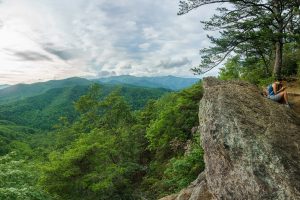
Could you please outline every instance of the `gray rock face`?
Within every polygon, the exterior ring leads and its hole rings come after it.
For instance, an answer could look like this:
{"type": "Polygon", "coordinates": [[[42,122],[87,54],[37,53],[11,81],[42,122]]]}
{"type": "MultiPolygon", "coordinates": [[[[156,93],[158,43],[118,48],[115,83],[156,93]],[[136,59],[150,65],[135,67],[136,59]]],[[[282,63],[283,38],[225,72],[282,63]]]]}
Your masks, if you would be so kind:
{"type": "Polygon", "coordinates": [[[213,199],[213,198],[211,194],[208,190],[207,183],[205,177],[205,173],[201,173],[195,181],[190,184],[187,188],[180,191],[179,194],[175,194],[159,199],[162,200],[209,200],[213,199]]]}
{"type": "Polygon", "coordinates": [[[300,119],[298,115],[291,110],[260,95],[260,92],[257,87],[247,83],[231,81],[221,81],[214,78],[206,78],[203,84],[205,91],[204,95],[200,103],[199,114],[202,143],[205,153],[204,155],[206,167],[206,178],[208,189],[215,199],[235,199],[239,200],[244,199],[300,199],[300,119]]]}
{"type": "Polygon", "coordinates": [[[285,106],[272,101],[260,95],[260,92],[258,88],[248,83],[231,81],[221,81],[215,78],[207,78],[203,80],[204,91],[204,95],[200,103],[199,111],[200,129],[206,167],[205,172],[201,174],[188,188],[182,190],[179,194],[169,196],[162,199],[167,200],[209,200],[213,199],[226,200],[293,200],[300,199],[300,118],[295,112],[285,106]]]}

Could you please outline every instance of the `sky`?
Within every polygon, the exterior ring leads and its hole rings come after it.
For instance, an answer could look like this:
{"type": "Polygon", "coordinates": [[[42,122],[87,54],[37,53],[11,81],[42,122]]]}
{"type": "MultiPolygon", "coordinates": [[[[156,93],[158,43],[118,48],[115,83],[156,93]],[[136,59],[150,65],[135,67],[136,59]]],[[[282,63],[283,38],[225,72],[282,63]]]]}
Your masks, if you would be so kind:
{"type": "MultiPolygon", "coordinates": [[[[158,76],[171,75],[183,77],[195,77],[190,69],[200,63],[199,50],[210,45],[206,35],[215,33],[204,31],[200,20],[206,20],[215,13],[215,6],[204,6],[182,16],[176,16],[179,9],[178,0],[51,0],[0,0],[0,84],[29,83],[77,76],[88,78],[94,78],[120,75],[149,76],[158,76]]],[[[218,74],[218,67],[205,75],[214,75],[218,74]]]]}

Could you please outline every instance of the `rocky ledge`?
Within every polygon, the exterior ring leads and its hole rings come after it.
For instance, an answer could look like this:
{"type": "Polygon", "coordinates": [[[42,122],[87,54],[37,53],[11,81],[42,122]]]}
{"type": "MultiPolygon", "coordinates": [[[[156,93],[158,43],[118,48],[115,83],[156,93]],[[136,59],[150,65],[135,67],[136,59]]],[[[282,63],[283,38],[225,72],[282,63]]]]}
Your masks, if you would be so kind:
{"type": "Polygon", "coordinates": [[[178,194],[162,198],[165,200],[187,200],[226,199],[234,200],[251,199],[255,200],[266,199],[278,200],[285,199],[300,199],[300,118],[295,112],[285,106],[272,101],[260,95],[259,89],[255,86],[248,83],[235,81],[221,81],[215,78],[210,77],[203,80],[203,85],[205,92],[200,104],[199,111],[200,128],[202,144],[205,154],[204,158],[206,166],[205,172],[201,174],[189,187],[183,190],[178,194]]]}

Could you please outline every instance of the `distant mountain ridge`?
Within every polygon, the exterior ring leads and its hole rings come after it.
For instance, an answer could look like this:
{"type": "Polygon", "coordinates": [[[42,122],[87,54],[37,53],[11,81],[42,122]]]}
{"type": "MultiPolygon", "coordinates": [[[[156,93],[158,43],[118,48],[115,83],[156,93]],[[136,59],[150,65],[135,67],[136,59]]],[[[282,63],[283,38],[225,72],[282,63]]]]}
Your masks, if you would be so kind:
{"type": "Polygon", "coordinates": [[[52,89],[59,88],[72,87],[80,85],[81,86],[87,86],[95,82],[104,84],[119,85],[132,85],[137,87],[160,88],[177,91],[190,86],[199,81],[199,79],[195,78],[184,78],[172,76],[145,77],[139,77],[127,75],[123,75],[121,76],[115,76],[103,78],[89,80],[84,78],[74,77],[61,80],[52,80],[44,82],[40,82],[31,84],[20,84],[9,86],[10,85],[0,85],[0,104],[5,104],[11,102],[18,101],[30,97],[42,94],[52,89]],[[5,87],[1,89],[1,86],[5,87]]]}
{"type": "Polygon", "coordinates": [[[5,84],[1,85],[0,86],[0,90],[6,88],[10,86],[11,85],[5,84]]]}
{"type": "Polygon", "coordinates": [[[143,87],[160,88],[164,88],[174,90],[180,90],[190,86],[194,84],[200,80],[201,79],[195,78],[185,78],[172,76],[168,76],[148,77],[139,77],[128,75],[124,75],[120,76],[115,76],[97,79],[95,80],[103,83],[116,84],[129,84],[143,87]]]}
{"type": "Polygon", "coordinates": [[[25,98],[42,94],[51,89],[58,88],[71,87],[75,86],[80,85],[86,86],[91,84],[92,82],[89,80],[83,78],[73,77],[74,78],[70,78],[61,80],[52,80],[45,82],[41,82],[30,84],[19,84],[10,86],[0,90],[0,104],[21,100],[25,98]]]}

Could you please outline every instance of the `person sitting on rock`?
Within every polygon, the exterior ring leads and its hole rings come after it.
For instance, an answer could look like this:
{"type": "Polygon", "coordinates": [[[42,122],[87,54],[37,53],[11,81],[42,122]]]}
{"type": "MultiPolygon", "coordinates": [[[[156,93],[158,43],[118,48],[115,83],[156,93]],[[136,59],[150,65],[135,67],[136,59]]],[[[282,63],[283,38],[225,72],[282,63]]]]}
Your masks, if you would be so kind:
{"type": "Polygon", "coordinates": [[[286,87],[283,87],[282,80],[283,79],[277,79],[279,80],[275,80],[275,82],[267,87],[268,98],[274,101],[281,103],[285,103],[287,107],[291,107],[290,106],[288,102],[288,97],[286,89],[286,87]]]}

